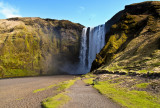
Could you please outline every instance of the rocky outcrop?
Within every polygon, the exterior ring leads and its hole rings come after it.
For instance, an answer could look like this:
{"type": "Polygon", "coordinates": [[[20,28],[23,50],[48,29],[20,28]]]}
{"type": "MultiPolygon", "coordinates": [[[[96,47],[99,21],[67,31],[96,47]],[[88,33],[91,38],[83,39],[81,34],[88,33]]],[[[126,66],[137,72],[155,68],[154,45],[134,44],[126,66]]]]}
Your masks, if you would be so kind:
{"type": "Polygon", "coordinates": [[[5,77],[28,76],[36,75],[53,74],[61,74],[66,72],[70,69],[65,69],[66,65],[75,64],[80,61],[79,60],[79,56],[80,38],[83,26],[79,24],[70,22],[71,21],[63,20],[43,19],[36,17],[38,18],[31,18],[27,17],[29,18],[16,18],[4,19],[0,20],[0,73],[0,77],[5,77]]]}
{"type": "Polygon", "coordinates": [[[110,20],[105,24],[111,25],[108,30],[107,34],[106,35],[106,44],[99,54],[97,54],[96,58],[92,64],[91,72],[92,71],[96,69],[101,70],[106,70],[112,72],[130,72],[145,73],[149,72],[151,73],[156,72],[160,72],[160,2],[158,1],[146,1],[148,2],[144,2],[130,5],[126,6],[124,10],[121,11],[117,14],[110,20]]]}

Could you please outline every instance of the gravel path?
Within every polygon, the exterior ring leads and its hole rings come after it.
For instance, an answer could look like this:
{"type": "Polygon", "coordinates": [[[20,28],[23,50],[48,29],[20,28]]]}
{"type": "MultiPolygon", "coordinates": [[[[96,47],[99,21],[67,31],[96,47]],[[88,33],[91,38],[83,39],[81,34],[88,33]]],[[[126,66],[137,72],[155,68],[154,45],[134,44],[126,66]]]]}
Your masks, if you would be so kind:
{"type": "Polygon", "coordinates": [[[1,79],[0,82],[0,108],[41,108],[41,104],[40,102],[44,99],[50,96],[52,96],[56,94],[55,89],[56,88],[54,88],[47,90],[36,93],[33,93],[33,91],[37,89],[44,88],[62,81],[65,81],[73,78],[75,76],[61,75],[59,76],[53,76],[35,77],[20,78],[8,79],[1,79]]]}
{"type": "Polygon", "coordinates": [[[98,91],[93,88],[91,87],[93,86],[86,86],[86,85],[82,80],[78,80],[75,84],[68,89],[69,93],[67,95],[71,97],[73,99],[70,102],[63,106],[63,108],[120,108],[120,106],[119,106],[111,101],[111,100],[108,99],[104,96],[99,93],[98,92],[98,91]]]}

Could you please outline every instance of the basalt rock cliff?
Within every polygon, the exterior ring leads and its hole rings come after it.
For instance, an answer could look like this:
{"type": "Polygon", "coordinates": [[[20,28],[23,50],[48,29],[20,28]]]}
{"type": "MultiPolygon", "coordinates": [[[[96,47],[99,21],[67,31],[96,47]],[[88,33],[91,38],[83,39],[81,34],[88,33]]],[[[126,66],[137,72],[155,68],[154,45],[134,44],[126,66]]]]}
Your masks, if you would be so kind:
{"type": "Polygon", "coordinates": [[[6,77],[29,76],[37,75],[56,74],[61,74],[65,73],[70,70],[65,68],[69,65],[75,64],[80,61],[79,60],[79,55],[80,39],[83,26],[79,24],[70,22],[71,21],[64,20],[42,19],[37,17],[35,18],[31,18],[28,17],[24,18],[19,18],[1,19],[0,22],[0,73],[0,77],[6,77]]]}
{"type": "Polygon", "coordinates": [[[160,73],[160,2],[158,1],[148,1],[146,2],[138,3],[125,6],[125,9],[121,11],[118,13],[106,23],[106,27],[107,31],[106,36],[106,44],[100,52],[100,53],[96,55],[96,58],[92,64],[92,66],[91,70],[95,73],[99,73],[103,71],[103,70],[111,72],[124,72],[151,73],[156,73],[156,72],[160,73]]]}

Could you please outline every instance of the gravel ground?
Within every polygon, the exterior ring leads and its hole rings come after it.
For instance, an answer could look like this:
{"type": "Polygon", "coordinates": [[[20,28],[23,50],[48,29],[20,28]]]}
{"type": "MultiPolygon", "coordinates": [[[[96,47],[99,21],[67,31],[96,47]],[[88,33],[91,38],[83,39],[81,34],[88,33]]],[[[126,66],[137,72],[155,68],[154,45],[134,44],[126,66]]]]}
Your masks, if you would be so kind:
{"type": "Polygon", "coordinates": [[[0,108],[41,108],[41,104],[40,102],[44,99],[50,96],[52,96],[56,94],[55,89],[56,88],[54,88],[40,92],[36,93],[33,93],[34,90],[47,87],[47,86],[52,85],[59,82],[68,80],[73,78],[75,76],[62,75],[58,76],[58,75],[56,76],[50,76],[36,77],[18,78],[8,79],[4,79],[0,80],[0,108]]]}
{"type": "Polygon", "coordinates": [[[98,91],[93,88],[91,87],[93,86],[87,86],[82,80],[78,80],[75,84],[68,89],[69,92],[68,95],[69,96],[71,97],[71,101],[63,106],[63,108],[120,108],[120,106],[119,106],[99,93],[98,92],[98,91]]]}

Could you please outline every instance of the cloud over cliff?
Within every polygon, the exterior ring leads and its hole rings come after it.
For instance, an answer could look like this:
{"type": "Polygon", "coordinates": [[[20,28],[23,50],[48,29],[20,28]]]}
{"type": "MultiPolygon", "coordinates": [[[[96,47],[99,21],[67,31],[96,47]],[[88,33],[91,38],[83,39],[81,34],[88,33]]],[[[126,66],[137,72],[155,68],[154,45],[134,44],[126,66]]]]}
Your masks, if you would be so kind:
{"type": "Polygon", "coordinates": [[[0,15],[1,13],[4,17],[8,18],[17,17],[21,17],[21,16],[18,9],[7,3],[1,2],[0,3],[0,15]]]}

